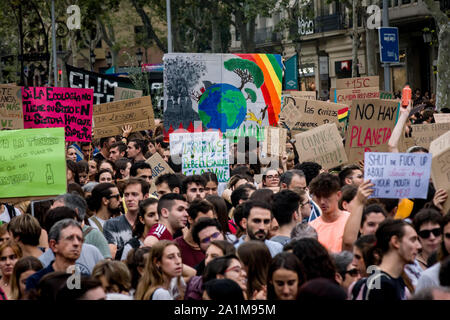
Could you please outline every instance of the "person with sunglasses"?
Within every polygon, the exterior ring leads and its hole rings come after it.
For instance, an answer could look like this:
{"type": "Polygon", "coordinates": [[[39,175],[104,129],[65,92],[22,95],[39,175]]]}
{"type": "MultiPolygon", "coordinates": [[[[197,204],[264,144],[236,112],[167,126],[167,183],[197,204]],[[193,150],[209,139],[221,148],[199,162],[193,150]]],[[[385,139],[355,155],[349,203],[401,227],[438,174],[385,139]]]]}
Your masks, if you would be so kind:
{"type": "Polygon", "coordinates": [[[443,238],[437,251],[437,258],[438,262],[431,266],[423,272],[418,281],[416,288],[416,292],[420,291],[427,288],[439,286],[439,275],[441,267],[441,263],[450,255],[450,211],[442,219],[440,225],[443,237],[443,238]]]}
{"type": "Polygon", "coordinates": [[[361,275],[358,268],[353,264],[353,254],[348,251],[342,251],[342,252],[331,255],[333,259],[337,269],[336,280],[344,290],[348,291],[348,289],[352,283],[360,279],[361,275]]]}
{"type": "Polygon", "coordinates": [[[415,215],[413,220],[413,224],[416,231],[419,237],[422,246],[422,250],[418,253],[417,260],[424,271],[429,267],[428,263],[428,259],[435,253],[436,253],[442,240],[442,230],[440,226],[442,219],[442,215],[437,211],[433,209],[423,209],[415,215]]]}

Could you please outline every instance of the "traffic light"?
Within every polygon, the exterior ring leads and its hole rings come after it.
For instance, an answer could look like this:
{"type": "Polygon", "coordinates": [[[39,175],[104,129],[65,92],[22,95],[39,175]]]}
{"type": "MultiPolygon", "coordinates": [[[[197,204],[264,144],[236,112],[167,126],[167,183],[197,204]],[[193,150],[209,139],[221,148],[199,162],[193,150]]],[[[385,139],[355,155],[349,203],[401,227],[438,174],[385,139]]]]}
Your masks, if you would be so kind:
{"type": "Polygon", "coordinates": [[[61,81],[62,77],[62,69],[58,69],[58,81],[61,81]]]}

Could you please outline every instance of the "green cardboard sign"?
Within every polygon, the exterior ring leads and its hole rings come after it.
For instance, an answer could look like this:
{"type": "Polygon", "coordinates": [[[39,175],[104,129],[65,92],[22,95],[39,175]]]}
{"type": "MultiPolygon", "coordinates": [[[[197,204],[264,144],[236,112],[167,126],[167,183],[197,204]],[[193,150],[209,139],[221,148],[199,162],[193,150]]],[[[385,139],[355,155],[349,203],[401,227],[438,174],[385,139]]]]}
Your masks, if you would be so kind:
{"type": "Polygon", "coordinates": [[[41,196],[51,196],[66,193],[66,169],[64,128],[60,128],[47,128],[0,131],[0,198],[7,198],[41,196]]]}

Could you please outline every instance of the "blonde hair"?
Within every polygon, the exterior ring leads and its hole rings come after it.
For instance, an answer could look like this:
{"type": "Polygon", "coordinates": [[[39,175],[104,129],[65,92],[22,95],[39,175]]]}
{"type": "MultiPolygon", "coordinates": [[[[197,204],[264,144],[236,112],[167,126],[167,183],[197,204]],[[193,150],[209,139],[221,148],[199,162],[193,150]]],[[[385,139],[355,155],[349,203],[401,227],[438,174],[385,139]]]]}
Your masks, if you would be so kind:
{"type": "MultiPolygon", "coordinates": [[[[166,248],[172,245],[176,246],[180,250],[179,246],[174,242],[167,240],[161,240],[153,245],[149,254],[146,260],[144,272],[139,282],[136,290],[135,299],[138,300],[149,300],[155,290],[163,286],[165,281],[164,275],[162,269],[157,267],[156,263],[162,261],[163,255],[166,248]]],[[[180,285],[180,279],[178,279],[178,285],[180,285]]]]}

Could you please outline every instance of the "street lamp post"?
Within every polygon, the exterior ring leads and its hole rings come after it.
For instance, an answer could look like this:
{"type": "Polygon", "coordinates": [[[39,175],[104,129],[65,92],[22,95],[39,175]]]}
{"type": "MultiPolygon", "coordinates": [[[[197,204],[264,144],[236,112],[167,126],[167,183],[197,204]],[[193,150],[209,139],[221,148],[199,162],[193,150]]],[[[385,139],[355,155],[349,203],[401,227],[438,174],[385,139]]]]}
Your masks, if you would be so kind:
{"type": "Polygon", "coordinates": [[[94,65],[96,60],[96,56],[94,52],[92,50],[90,54],[90,59],[91,71],[94,71],[94,65]]]}
{"type": "Polygon", "coordinates": [[[142,52],[140,47],[139,46],[137,53],[136,51],[136,56],[139,68],[140,67],[141,67],[142,60],[143,56],[143,52],[142,52]]]}
{"type": "Polygon", "coordinates": [[[111,67],[112,63],[112,56],[110,51],[108,51],[108,54],[106,56],[106,60],[108,67],[111,67]]]}

